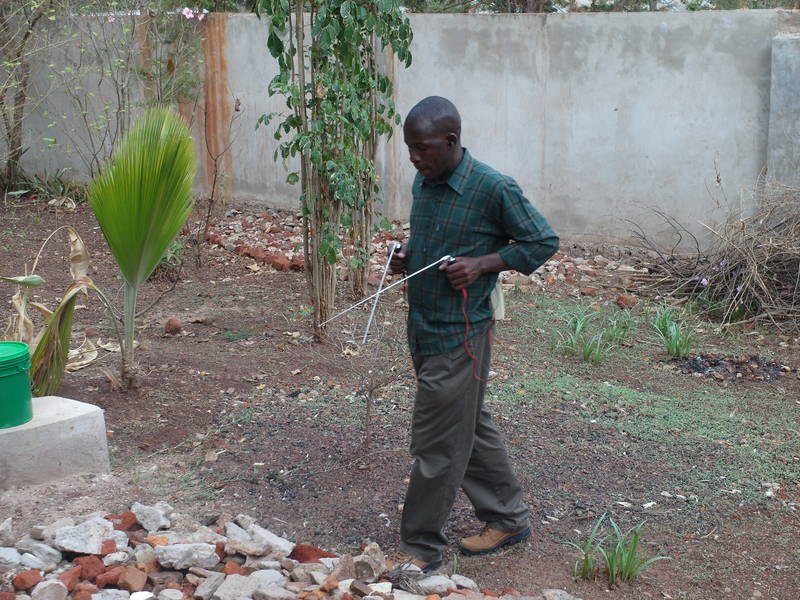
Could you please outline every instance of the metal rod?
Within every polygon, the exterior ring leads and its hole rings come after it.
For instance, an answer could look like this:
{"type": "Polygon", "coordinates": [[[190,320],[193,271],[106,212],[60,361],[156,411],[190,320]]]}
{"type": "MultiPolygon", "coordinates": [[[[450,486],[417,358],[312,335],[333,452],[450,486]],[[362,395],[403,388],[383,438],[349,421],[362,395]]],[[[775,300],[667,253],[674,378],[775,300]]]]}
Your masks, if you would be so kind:
{"type": "MultiPolygon", "coordinates": [[[[377,293],[380,294],[390,266],[392,258],[397,250],[402,246],[397,243],[393,243],[391,247],[385,267],[378,287],[377,293]]],[[[380,297],[376,296],[372,306],[371,310],[362,340],[362,344],[366,343],[370,327],[373,320],[380,297]]]]}
{"type": "Polygon", "coordinates": [[[435,266],[439,265],[443,262],[448,262],[452,260],[451,255],[446,255],[441,258],[405,277],[391,284],[382,290],[356,303],[320,324],[319,328],[343,315],[357,307],[404,282],[413,277],[435,266]]]}

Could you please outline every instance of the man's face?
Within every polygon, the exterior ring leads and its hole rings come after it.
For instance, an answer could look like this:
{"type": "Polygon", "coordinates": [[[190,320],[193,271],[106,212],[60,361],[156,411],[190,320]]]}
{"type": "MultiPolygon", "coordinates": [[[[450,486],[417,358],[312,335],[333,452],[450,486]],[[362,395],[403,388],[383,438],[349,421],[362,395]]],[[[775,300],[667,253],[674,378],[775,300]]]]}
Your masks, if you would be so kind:
{"type": "Polygon", "coordinates": [[[453,165],[453,147],[447,133],[434,131],[426,122],[406,122],[404,129],[404,140],[409,150],[409,156],[410,160],[419,173],[426,179],[430,181],[439,181],[447,178],[457,165],[453,165]]]}

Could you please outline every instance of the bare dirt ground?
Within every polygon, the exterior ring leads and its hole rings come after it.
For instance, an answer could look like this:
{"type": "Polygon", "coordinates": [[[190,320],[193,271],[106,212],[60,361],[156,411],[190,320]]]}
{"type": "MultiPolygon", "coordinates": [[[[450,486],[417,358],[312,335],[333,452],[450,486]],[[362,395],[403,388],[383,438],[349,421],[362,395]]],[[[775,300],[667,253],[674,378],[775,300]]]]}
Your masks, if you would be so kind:
{"type": "MultiPolygon", "coordinates": [[[[598,297],[580,299],[575,285],[556,283],[542,291],[523,285],[509,290],[507,320],[499,323],[494,365],[498,374],[486,397],[505,436],[532,511],[532,540],[491,557],[467,558],[450,553],[447,568],[466,574],[488,590],[561,588],[586,600],[660,598],[797,600],[800,592],[800,380],[792,373],[773,382],[727,382],[680,373],[668,365],[648,323],[653,305],[641,299],[632,311],[637,324],[633,335],[598,366],[555,351],[552,342],[567,306],[594,305],[601,314],[616,314],[614,281],[597,278],[598,297]],[[576,553],[562,542],[582,540],[602,513],[609,513],[625,528],[646,520],[644,551],[673,557],[653,564],[634,582],[609,591],[601,580],[586,583],[571,577],[576,553]]],[[[414,381],[410,363],[402,351],[404,311],[400,292],[383,301],[378,328],[399,343],[384,357],[358,355],[344,342],[366,323],[365,311],[332,329],[332,342],[316,345],[309,336],[303,273],[253,269],[253,259],[203,244],[197,265],[194,248],[184,239],[184,267],[178,285],[138,320],[140,387],[132,392],[115,389],[106,373],[117,370],[117,354],[104,352],[94,365],[66,376],[59,394],[104,408],[114,471],[110,476],[78,476],[67,481],[6,492],[0,501],[0,517],[12,515],[17,523],[41,523],[65,514],[80,515],[96,510],[116,513],[134,501],[167,500],[180,511],[200,518],[225,512],[253,514],[277,534],[343,552],[371,538],[388,551],[396,545],[403,495],[411,461],[407,450],[414,381]],[[385,374],[389,363],[395,368],[377,393],[369,422],[370,442],[365,444],[364,382],[385,374]],[[184,323],[181,334],[166,335],[163,324],[171,317],[184,323]]],[[[50,231],[66,223],[78,228],[93,258],[92,279],[118,301],[121,280],[90,210],[82,204],[75,213],[58,214],[38,203],[0,208],[0,273],[20,275],[50,231]]],[[[765,328],[719,336],[711,324],[697,320],[704,352],[755,354],[800,367],[798,341],[765,328]]],[[[35,291],[50,305],[67,284],[66,243],[53,240],[39,269],[47,284],[35,291]]],[[[111,341],[111,327],[97,298],[89,298],[76,313],[75,331],[111,341]]],[[[452,541],[479,528],[461,496],[446,527],[452,541]]],[[[139,306],[146,306],[171,284],[158,279],[146,287],[139,306]]],[[[13,288],[0,288],[4,317],[13,288]]]]}

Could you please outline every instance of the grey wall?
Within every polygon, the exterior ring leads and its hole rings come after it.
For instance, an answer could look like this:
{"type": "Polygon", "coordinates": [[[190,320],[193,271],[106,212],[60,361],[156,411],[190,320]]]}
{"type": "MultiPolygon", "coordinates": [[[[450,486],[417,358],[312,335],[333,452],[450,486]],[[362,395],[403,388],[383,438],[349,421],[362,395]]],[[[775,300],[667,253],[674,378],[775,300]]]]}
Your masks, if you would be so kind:
{"type": "MultiPolygon", "coordinates": [[[[797,86],[796,76],[783,76],[776,92],[773,68],[797,72],[797,55],[773,61],[773,38],[800,29],[797,11],[750,11],[667,13],[532,15],[411,15],[414,36],[412,68],[403,71],[390,57],[387,66],[395,82],[395,101],[402,115],[422,97],[439,94],[453,99],[463,115],[463,142],[477,158],[515,177],[531,199],[563,236],[621,239],[630,237],[629,218],[664,240],[670,233],[652,209],[664,210],[698,234],[733,208],[746,210],[752,201],[749,189],[768,161],[782,164],[797,157],[800,94],[785,93],[789,85],[797,86]],[[770,124],[770,94],[781,96],[781,123],[770,124]]],[[[283,110],[281,98],[267,98],[266,87],[277,67],[266,51],[263,25],[252,15],[211,15],[204,25],[204,95],[193,110],[199,160],[198,191],[207,191],[213,169],[212,155],[231,144],[218,165],[225,171],[224,192],[230,200],[268,206],[295,207],[299,188],[285,184],[286,171],[271,160],[275,147],[271,128],[254,129],[260,114],[283,110]]],[[[386,202],[383,209],[391,217],[405,219],[410,207],[409,189],[414,174],[399,132],[379,148],[379,166],[386,202]]],[[[28,152],[26,167],[51,171],[62,158],[45,152],[28,152]]]]}

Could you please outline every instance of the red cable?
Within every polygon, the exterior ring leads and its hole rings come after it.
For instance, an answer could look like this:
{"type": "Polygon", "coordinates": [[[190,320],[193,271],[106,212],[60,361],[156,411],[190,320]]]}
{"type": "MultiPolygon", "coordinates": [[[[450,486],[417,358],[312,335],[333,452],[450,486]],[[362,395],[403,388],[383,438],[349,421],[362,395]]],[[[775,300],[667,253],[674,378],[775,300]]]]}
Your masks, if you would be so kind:
{"type": "MultiPolygon", "coordinates": [[[[473,377],[477,380],[484,383],[488,382],[488,379],[481,378],[476,371],[478,360],[474,354],[469,343],[469,337],[470,325],[467,310],[468,293],[466,288],[462,288],[462,313],[465,323],[465,330],[464,345],[467,354],[473,362],[472,369],[473,377]]],[[[489,335],[492,328],[488,326],[487,331],[487,335],[489,335]]]]}

